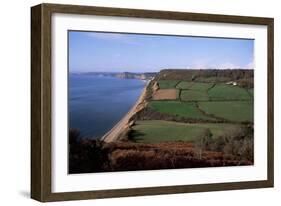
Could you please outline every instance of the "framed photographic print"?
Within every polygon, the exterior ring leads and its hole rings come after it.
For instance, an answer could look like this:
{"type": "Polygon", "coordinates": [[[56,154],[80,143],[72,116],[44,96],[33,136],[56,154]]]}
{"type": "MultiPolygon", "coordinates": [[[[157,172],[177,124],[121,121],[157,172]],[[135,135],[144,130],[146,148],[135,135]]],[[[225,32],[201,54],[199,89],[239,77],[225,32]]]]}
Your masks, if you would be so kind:
{"type": "Polygon", "coordinates": [[[129,9],[49,4],[41,4],[31,8],[31,94],[32,125],[31,132],[31,197],[40,201],[53,201],[132,196],[258,188],[273,187],[274,172],[273,157],[274,152],[273,133],[273,19],[268,18],[129,9]]]}

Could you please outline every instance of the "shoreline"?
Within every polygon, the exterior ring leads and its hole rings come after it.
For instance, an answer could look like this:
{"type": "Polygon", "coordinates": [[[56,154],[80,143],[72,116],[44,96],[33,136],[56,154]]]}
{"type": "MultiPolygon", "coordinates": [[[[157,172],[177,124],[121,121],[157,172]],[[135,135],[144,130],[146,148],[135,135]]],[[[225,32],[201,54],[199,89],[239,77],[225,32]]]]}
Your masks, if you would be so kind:
{"type": "Polygon", "coordinates": [[[118,141],[118,139],[123,132],[130,126],[130,120],[133,115],[141,109],[143,108],[144,100],[147,91],[147,87],[150,81],[147,81],[147,83],[137,101],[136,102],[124,117],[110,130],[104,135],[99,139],[106,142],[111,142],[118,141]]]}

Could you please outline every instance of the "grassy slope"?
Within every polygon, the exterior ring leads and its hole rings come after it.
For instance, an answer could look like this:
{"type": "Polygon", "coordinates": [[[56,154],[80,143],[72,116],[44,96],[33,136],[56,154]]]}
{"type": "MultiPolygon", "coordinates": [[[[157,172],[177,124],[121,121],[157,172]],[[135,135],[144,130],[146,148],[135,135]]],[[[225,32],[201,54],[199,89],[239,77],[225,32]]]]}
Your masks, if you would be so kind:
{"type": "Polygon", "coordinates": [[[165,121],[157,120],[151,120],[147,121],[138,121],[133,128],[135,132],[136,136],[134,137],[136,142],[153,143],[157,143],[167,141],[175,141],[179,140],[186,141],[191,141],[199,137],[203,134],[204,130],[208,128],[212,133],[214,138],[218,137],[225,134],[232,133],[233,131],[237,131],[240,127],[239,125],[231,124],[227,124],[219,123],[221,124],[213,123],[188,124],[182,123],[165,121]]]}
{"type": "Polygon", "coordinates": [[[164,89],[175,88],[177,83],[180,81],[174,80],[160,80],[162,81],[158,81],[158,82],[160,89],[164,89]]]}
{"type": "Polygon", "coordinates": [[[200,108],[207,112],[208,114],[212,114],[218,117],[220,117],[224,118],[228,120],[240,122],[245,121],[253,121],[253,102],[251,101],[228,101],[224,102],[200,102],[198,103],[200,108]]]}
{"type": "Polygon", "coordinates": [[[244,89],[237,86],[228,85],[222,84],[217,84],[211,89],[210,89],[208,93],[211,100],[250,100],[251,98],[247,91],[244,89]]]}
{"type": "Polygon", "coordinates": [[[204,119],[208,120],[213,119],[201,113],[196,107],[194,103],[183,102],[175,101],[153,101],[149,102],[149,107],[156,111],[169,114],[181,116],[196,119],[204,119]]]}
{"type": "Polygon", "coordinates": [[[191,82],[181,81],[176,87],[176,88],[183,89],[188,89],[195,83],[191,82]]]}
{"type": "Polygon", "coordinates": [[[183,90],[180,97],[182,101],[207,101],[209,100],[209,96],[208,96],[207,92],[203,91],[193,90],[183,90]]]}
{"type": "Polygon", "coordinates": [[[205,91],[212,87],[214,84],[212,83],[200,83],[196,82],[198,83],[194,83],[190,89],[193,90],[201,91],[205,91]]]}

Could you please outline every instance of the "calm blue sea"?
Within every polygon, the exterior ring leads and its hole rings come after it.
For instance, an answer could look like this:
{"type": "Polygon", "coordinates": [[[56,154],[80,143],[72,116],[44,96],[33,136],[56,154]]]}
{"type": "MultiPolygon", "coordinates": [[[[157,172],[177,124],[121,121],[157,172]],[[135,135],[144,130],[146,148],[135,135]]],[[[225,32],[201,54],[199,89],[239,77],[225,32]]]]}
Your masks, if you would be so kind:
{"type": "Polygon", "coordinates": [[[100,138],[108,131],[127,113],[137,100],[141,93],[145,85],[144,81],[133,79],[121,79],[112,77],[108,77],[85,74],[70,74],[69,79],[69,127],[79,129],[83,137],[100,138]]]}

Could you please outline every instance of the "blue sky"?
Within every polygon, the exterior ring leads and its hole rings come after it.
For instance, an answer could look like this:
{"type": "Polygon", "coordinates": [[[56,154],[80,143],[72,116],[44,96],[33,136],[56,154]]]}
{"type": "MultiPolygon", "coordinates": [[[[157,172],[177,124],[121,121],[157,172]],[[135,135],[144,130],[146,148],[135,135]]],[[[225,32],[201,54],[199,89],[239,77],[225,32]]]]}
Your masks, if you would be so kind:
{"type": "Polygon", "coordinates": [[[230,68],[242,68],[253,69],[254,65],[254,40],[242,39],[210,38],[199,37],[151,35],[112,33],[94,32],[87,32],[69,31],[69,68],[70,72],[92,72],[97,71],[120,72],[126,71],[133,72],[154,72],[162,69],[173,68],[181,69],[192,68],[198,69],[213,68],[221,69],[230,68]]]}

